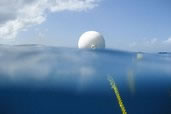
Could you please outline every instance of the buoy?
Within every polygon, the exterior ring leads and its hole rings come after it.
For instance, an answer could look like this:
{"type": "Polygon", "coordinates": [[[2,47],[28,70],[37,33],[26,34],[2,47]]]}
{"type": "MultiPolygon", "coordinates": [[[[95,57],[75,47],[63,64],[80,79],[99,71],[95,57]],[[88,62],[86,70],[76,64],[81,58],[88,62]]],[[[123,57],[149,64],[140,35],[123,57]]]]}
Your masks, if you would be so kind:
{"type": "Polygon", "coordinates": [[[105,48],[105,42],[104,38],[99,32],[93,31],[87,31],[89,32],[84,32],[86,33],[82,34],[78,42],[78,48],[87,48],[96,49],[101,48],[101,49],[105,48]]]}

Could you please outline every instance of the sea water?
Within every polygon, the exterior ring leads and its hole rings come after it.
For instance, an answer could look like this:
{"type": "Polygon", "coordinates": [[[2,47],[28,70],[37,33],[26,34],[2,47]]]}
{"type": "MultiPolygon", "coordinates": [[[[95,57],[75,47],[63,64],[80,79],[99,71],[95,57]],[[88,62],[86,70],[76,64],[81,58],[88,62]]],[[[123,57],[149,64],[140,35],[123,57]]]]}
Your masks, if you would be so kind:
{"type": "Polygon", "coordinates": [[[129,52],[105,49],[103,50],[82,50],[74,48],[67,48],[51,47],[40,45],[20,45],[16,46],[4,45],[0,45],[0,114],[125,114],[171,114],[171,54],[167,53],[155,53],[129,52]],[[111,82],[115,82],[113,86],[111,82]],[[124,107],[125,112],[122,111],[124,107]]]}

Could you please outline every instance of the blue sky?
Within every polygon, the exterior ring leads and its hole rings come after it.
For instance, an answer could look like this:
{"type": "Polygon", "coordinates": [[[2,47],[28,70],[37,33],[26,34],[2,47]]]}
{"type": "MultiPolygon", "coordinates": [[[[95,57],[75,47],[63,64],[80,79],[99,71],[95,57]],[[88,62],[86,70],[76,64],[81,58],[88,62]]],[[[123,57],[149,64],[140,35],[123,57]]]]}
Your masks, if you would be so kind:
{"type": "MultiPolygon", "coordinates": [[[[64,5],[59,5],[53,6],[57,9],[53,10],[47,11],[47,8],[43,8],[46,9],[42,11],[41,8],[46,6],[42,5],[39,10],[33,11],[38,13],[32,16],[35,18],[35,15],[40,15],[39,20],[29,22],[29,24],[25,24],[17,30],[17,33],[10,38],[5,38],[7,35],[0,39],[0,43],[13,44],[43,44],[52,46],[63,47],[70,47],[77,48],[78,40],[81,34],[85,32],[90,30],[94,30],[102,33],[105,38],[106,42],[106,47],[109,48],[122,50],[135,51],[145,51],[149,52],[166,51],[171,51],[171,0],[100,0],[102,1],[94,0],[85,0],[85,3],[82,4],[82,0],[64,0],[64,2],[57,0],[61,4],[65,4],[69,1],[71,5],[62,6],[64,5]],[[75,4],[81,4],[77,6],[75,4]],[[42,15],[42,21],[40,18],[42,15]],[[43,14],[40,13],[43,12],[43,14]]],[[[24,4],[30,4],[25,2],[24,2],[24,4]]],[[[3,25],[3,21],[1,24],[0,25],[3,25]]],[[[30,6],[35,4],[31,4],[30,6]]],[[[1,33],[1,26],[0,31],[1,33]]]]}

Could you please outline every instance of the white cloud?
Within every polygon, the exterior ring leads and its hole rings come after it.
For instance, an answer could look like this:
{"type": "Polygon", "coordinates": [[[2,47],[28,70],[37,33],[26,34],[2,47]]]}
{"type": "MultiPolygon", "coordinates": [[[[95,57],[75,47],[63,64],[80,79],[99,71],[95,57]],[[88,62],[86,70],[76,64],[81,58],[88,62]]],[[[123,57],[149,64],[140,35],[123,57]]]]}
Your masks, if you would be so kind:
{"type": "Polygon", "coordinates": [[[139,51],[152,52],[168,51],[170,52],[171,50],[171,38],[169,38],[166,40],[160,40],[156,38],[151,38],[153,39],[146,39],[139,41],[134,41],[128,44],[128,47],[130,47],[125,50],[135,51],[139,51]]]}
{"type": "Polygon", "coordinates": [[[138,43],[134,41],[130,43],[129,46],[131,48],[136,46],[137,44],[138,43]]]}
{"type": "Polygon", "coordinates": [[[96,7],[99,0],[1,0],[0,3],[0,38],[7,39],[15,38],[18,32],[22,30],[24,30],[33,25],[40,24],[46,20],[46,14],[49,12],[57,12],[66,10],[71,11],[81,11],[94,8],[95,7],[96,7]]]}
{"type": "Polygon", "coordinates": [[[154,38],[152,39],[148,41],[147,40],[147,44],[152,45],[156,43],[157,43],[158,39],[156,38],[154,38]]]}
{"type": "Polygon", "coordinates": [[[171,37],[166,40],[162,42],[165,44],[170,44],[171,46],[171,37]]]}

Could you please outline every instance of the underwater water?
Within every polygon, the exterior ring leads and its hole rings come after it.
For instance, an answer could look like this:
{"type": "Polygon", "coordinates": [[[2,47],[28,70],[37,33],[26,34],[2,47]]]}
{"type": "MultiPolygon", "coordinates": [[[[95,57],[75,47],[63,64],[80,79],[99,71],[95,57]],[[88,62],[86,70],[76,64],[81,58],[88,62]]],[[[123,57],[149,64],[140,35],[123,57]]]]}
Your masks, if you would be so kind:
{"type": "Polygon", "coordinates": [[[127,52],[115,50],[82,50],[71,48],[67,48],[51,47],[39,45],[20,45],[16,46],[4,45],[0,45],[0,114],[128,114],[171,114],[171,54],[167,53],[162,53],[156,54],[127,52]]]}

